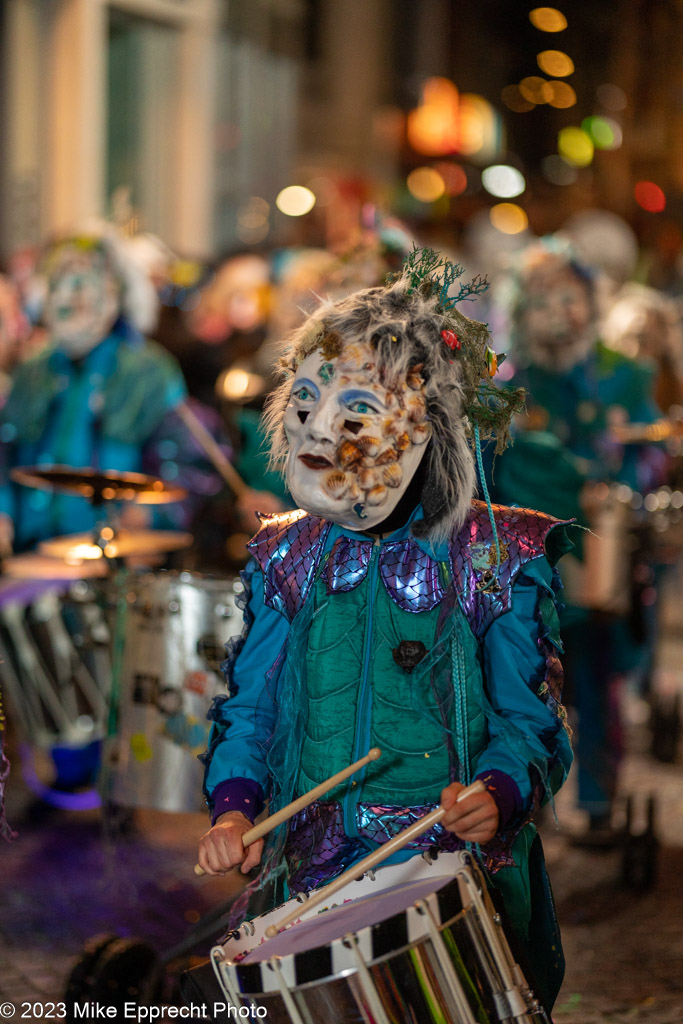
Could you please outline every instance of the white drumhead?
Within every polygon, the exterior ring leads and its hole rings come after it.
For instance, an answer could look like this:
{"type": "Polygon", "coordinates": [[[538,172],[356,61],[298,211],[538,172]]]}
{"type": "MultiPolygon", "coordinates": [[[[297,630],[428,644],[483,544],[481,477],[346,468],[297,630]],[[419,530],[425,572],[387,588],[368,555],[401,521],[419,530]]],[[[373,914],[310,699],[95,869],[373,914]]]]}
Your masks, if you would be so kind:
{"type": "Polygon", "coordinates": [[[434,880],[441,877],[452,878],[463,868],[465,862],[462,852],[450,853],[441,853],[436,861],[430,861],[419,854],[403,862],[378,868],[374,874],[370,873],[350,882],[331,897],[329,907],[317,907],[307,911],[305,896],[302,903],[293,899],[267,913],[240,926],[237,934],[232,933],[221,947],[227,961],[243,961],[251,950],[273,941],[266,938],[266,929],[284,919],[295,908],[299,907],[299,919],[291,928],[298,928],[300,923],[311,920],[318,923],[322,913],[332,907],[342,906],[349,901],[373,897],[393,889],[398,889],[423,879],[427,879],[434,892],[440,887],[438,883],[434,887],[434,880]]]}
{"type": "Polygon", "coordinates": [[[257,963],[275,956],[280,958],[308,951],[323,945],[328,945],[350,933],[358,933],[407,910],[418,900],[424,900],[453,880],[452,875],[436,875],[432,877],[423,878],[381,891],[328,908],[318,908],[318,916],[295,924],[255,949],[241,961],[245,964],[257,963]]]}

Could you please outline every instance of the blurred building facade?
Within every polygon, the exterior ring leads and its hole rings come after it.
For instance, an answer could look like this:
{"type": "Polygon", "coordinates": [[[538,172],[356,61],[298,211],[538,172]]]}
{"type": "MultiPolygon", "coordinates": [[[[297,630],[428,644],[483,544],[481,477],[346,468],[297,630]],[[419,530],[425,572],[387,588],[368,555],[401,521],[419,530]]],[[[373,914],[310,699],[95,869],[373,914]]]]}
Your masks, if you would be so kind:
{"type": "Polygon", "coordinates": [[[495,139],[487,155],[523,170],[528,188],[520,200],[536,233],[556,229],[573,211],[602,206],[632,221],[644,215],[634,202],[633,185],[640,178],[656,181],[672,199],[664,216],[676,215],[683,187],[683,67],[679,57],[683,33],[683,5],[677,0],[600,0],[564,6],[568,24],[561,36],[541,34],[528,19],[531,7],[498,0],[7,0],[2,6],[2,147],[0,151],[0,254],[5,256],[97,214],[125,219],[133,211],[143,229],[154,232],[182,254],[202,257],[249,244],[331,243],[347,238],[365,203],[375,203],[417,223],[455,225],[493,202],[481,185],[482,159],[455,151],[441,158],[441,171],[469,162],[466,185],[434,203],[409,197],[405,175],[421,164],[433,164],[437,156],[416,152],[406,140],[406,124],[428,78],[438,75],[489,108],[495,139]],[[538,73],[538,50],[560,45],[572,55],[574,103],[564,108],[532,103],[524,110],[509,110],[500,97],[507,86],[538,73]],[[589,165],[571,168],[562,184],[543,175],[544,161],[556,159],[558,131],[606,113],[618,126],[624,144],[597,152],[589,165]],[[312,186],[319,201],[311,214],[295,223],[273,205],[280,188],[293,183],[312,186]],[[604,96],[624,96],[622,109],[606,110],[604,96]]]}
{"type": "Polygon", "coordinates": [[[297,51],[302,10],[300,0],[258,0],[225,4],[222,0],[9,0],[3,5],[2,34],[3,61],[0,250],[4,256],[82,223],[91,216],[139,216],[139,226],[158,235],[182,253],[203,256],[236,241],[236,211],[249,195],[270,194],[279,181],[287,181],[295,141],[298,88],[297,51]]]}

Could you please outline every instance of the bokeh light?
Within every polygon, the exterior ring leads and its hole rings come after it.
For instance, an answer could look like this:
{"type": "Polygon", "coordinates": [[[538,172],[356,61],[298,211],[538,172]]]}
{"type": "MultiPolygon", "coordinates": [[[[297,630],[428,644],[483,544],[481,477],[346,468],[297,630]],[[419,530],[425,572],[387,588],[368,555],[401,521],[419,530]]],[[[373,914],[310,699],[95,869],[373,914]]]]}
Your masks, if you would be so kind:
{"type": "Polygon", "coordinates": [[[505,86],[501,92],[501,98],[504,104],[511,110],[515,112],[527,112],[535,108],[536,104],[523,96],[518,85],[505,86]]]}
{"type": "Polygon", "coordinates": [[[459,94],[457,87],[448,78],[432,77],[423,84],[421,105],[408,113],[406,124],[408,142],[414,151],[426,156],[443,156],[458,153],[470,156],[478,153],[482,160],[491,159],[501,150],[502,122],[499,114],[485,98],[476,94],[459,94]]]}
{"type": "Polygon", "coordinates": [[[521,194],[526,189],[526,182],[522,173],[514,167],[507,165],[493,165],[482,171],[482,183],[485,189],[492,195],[498,198],[512,198],[521,194]]]}
{"type": "Polygon", "coordinates": [[[424,203],[432,203],[440,199],[446,193],[446,185],[442,175],[433,167],[418,167],[407,176],[406,183],[409,191],[413,197],[424,203]]]}
{"type": "Polygon", "coordinates": [[[575,167],[567,163],[562,157],[557,154],[552,154],[542,159],[541,164],[542,172],[546,179],[553,184],[561,186],[565,186],[573,184],[577,179],[578,173],[575,167]]]}
{"type": "Polygon", "coordinates": [[[590,136],[581,128],[572,126],[561,129],[558,135],[558,149],[560,156],[575,167],[586,167],[592,162],[594,151],[594,145],[590,136]]]}
{"type": "Polygon", "coordinates": [[[539,30],[547,32],[556,32],[563,31],[567,26],[567,21],[565,16],[557,9],[550,7],[538,7],[529,12],[529,16],[531,23],[539,30]]]}
{"type": "Polygon", "coordinates": [[[666,197],[662,189],[652,181],[639,181],[634,188],[634,196],[636,201],[641,208],[651,213],[658,213],[663,211],[666,206],[666,197]]]}
{"type": "Polygon", "coordinates": [[[626,108],[628,103],[626,94],[623,89],[616,85],[611,83],[605,83],[596,88],[596,98],[599,104],[606,110],[613,112],[619,112],[626,108]]]}
{"type": "Polygon", "coordinates": [[[470,94],[462,97],[460,108],[460,133],[458,151],[466,155],[473,155],[480,152],[484,147],[488,127],[487,122],[490,117],[490,105],[481,97],[470,94]]]}
{"type": "Polygon", "coordinates": [[[541,70],[545,73],[553,77],[560,78],[570,75],[574,72],[574,64],[570,57],[562,51],[556,50],[547,50],[537,54],[537,62],[541,70]]]}
{"type": "Polygon", "coordinates": [[[528,76],[521,80],[519,84],[519,88],[520,92],[525,99],[536,104],[543,104],[548,102],[552,95],[548,81],[538,76],[528,76]]]}
{"type": "Polygon", "coordinates": [[[584,131],[590,136],[596,148],[603,150],[616,150],[622,145],[623,135],[621,127],[614,119],[601,116],[592,116],[584,119],[581,126],[584,131]]]}
{"type": "Polygon", "coordinates": [[[517,234],[525,230],[528,226],[528,218],[526,213],[521,207],[516,204],[510,203],[501,203],[492,207],[489,214],[491,223],[496,229],[505,234],[517,234]]]}
{"type": "Polygon", "coordinates": [[[311,211],[315,205],[316,199],[315,194],[309,189],[302,186],[292,185],[281,190],[277,196],[275,202],[277,207],[283,214],[294,217],[304,215],[311,211]]]}
{"type": "Polygon", "coordinates": [[[253,196],[240,205],[237,212],[236,236],[246,244],[255,244],[265,239],[270,229],[269,218],[270,206],[268,202],[259,196],[253,196]]]}
{"type": "Polygon", "coordinates": [[[426,155],[445,155],[456,151],[459,132],[459,94],[456,86],[449,79],[442,77],[432,77],[424,83],[422,91],[422,104],[408,113],[407,124],[407,135],[409,143],[416,152],[426,155]]]}
{"type": "Polygon", "coordinates": [[[577,101],[576,93],[572,86],[563,81],[549,81],[545,91],[548,96],[547,102],[550,106],[561,109],[569,108],[575,105],[577,101]]]}
{"type": "Polygon", "coordinates": [[[450,196],[457,196],[462,194],[467,189],[468,183],[468,177],[463,167],[455,163],[447,163],[446,161],[435,164],[435,169],[441,176],[444,182],[446,194],[450,196]]]}

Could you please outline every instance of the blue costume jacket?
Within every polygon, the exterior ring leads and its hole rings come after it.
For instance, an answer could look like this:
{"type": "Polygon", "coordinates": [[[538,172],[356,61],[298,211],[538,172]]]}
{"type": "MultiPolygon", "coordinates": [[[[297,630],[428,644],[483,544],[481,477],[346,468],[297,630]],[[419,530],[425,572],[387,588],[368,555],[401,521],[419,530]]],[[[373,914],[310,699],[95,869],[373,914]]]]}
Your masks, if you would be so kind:
{"type": "Polygon", "coordinates": [[[120,320],[109,335],[77,363],[58,348],[45,350],[17,368],[13,386],[0,418],[0,511],[11,516],[15,524],[15,546],[19,551],[49,537],[92,530],[100,514],[84,498],[18,486],[9,480],[9,470],[18,466],[67,464],[71,466],[120,471],[144,471],[145,448],[158,433],[166,416],[186,395],[184,380],[175,360],[159,346],[145,340],[120,320]]]}

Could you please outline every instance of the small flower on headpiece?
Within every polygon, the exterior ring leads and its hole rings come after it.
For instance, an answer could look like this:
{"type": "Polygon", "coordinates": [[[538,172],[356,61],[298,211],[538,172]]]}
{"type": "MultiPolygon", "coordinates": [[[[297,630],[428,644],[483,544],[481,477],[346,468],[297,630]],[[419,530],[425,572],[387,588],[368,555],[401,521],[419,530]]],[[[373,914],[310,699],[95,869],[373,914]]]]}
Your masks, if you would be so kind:
{"type": "Polygon", "coordinates": [[[441,336],[446,345],[453,350],[461,350],[461,342],[457,334],[452,330],[448,329],[441,331],[441,336]]]}
{"type": "Polygon", "coordinates": [[[494,350],[488,347],[486,348],[486,360],[488,372],[490,377],[495,376],[498,368],[498,358],[494,350]]]}

